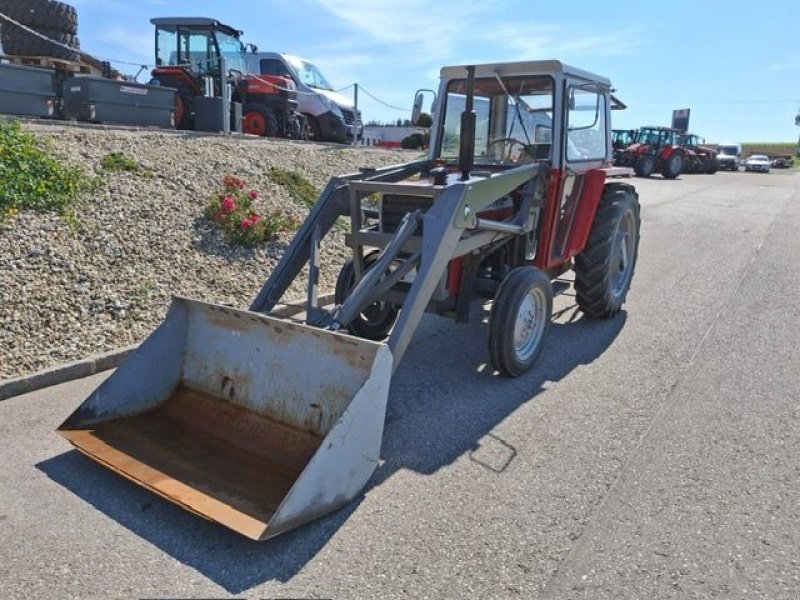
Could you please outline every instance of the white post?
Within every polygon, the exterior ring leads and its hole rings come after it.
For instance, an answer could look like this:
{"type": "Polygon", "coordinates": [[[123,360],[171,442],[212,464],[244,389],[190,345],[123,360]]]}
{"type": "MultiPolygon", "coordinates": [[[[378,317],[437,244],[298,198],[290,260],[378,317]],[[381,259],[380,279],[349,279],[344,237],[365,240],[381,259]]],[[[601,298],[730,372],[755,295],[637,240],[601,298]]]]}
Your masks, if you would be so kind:
{"type": "Polygon", "coordinates": [[[229,90],[227,72],[227,62],[224,57],[220,57],[220,84],[222,99],[222,116],[223,122],[221,131],[226,135],[230,135],[230,115],[231,107],[229,90]]]}

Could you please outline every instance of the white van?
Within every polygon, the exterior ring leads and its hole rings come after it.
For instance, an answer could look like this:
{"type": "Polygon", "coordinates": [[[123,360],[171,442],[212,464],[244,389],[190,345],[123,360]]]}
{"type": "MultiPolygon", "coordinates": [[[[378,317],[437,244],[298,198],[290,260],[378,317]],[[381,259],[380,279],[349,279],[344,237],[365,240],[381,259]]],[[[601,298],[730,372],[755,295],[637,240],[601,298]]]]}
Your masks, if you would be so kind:
{"type": "Polygon", "coordinates": [[[334,90],[316,66],[307,60],[291,55],[272,52],[255,52],[247,54],[248,73],[289,77],[294,80],[297,86],[299,111],[307,117],[310,139],[343,143],[360,140],[363,133],[363,126],[360,112],[356,111],[352,101],[334,90]]]}
{"type": "Polygon", "coordinates": [[[740,166],[742,149],[740,144],[721,144],[717,147],[718,153],[717,159],[721,170],[727,170],[738,171],[740,166]]]}

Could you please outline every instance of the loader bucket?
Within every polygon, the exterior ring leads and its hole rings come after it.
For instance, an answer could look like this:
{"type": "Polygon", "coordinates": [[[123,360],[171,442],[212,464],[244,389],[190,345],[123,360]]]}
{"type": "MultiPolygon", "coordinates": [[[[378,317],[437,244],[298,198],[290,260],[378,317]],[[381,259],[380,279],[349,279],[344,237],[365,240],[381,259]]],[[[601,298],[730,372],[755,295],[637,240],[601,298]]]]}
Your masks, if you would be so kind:
{"type": "Polygon", "coordinates": [[[176,297],[163,324],[58,428],[59,433],[85,454],[136,483],[189,510],[258,541],[272,537],[341,507],[358,495],[378,464],[393,357],[386,345],[248,312],[176,297]]]}

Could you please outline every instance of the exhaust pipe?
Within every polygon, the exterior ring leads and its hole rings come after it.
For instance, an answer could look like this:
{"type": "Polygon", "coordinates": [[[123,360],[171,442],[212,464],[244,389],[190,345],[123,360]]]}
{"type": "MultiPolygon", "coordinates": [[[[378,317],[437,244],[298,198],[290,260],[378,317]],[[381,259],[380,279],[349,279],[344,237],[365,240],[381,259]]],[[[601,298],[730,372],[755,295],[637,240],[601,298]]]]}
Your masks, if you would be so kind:
{"type": "Polygon", "coordinates": [[[462,174],[460,180],[465,181],[470,178],[470,173],[474,165],[474,153],[476,129],[476,115],[474,111],[474,100],[475,66],[469,66],[465,68],[467,72],[466,89],[466,102],[465,109],[461,115],[461,130],[459,161],[459,169],[462,174]]]}

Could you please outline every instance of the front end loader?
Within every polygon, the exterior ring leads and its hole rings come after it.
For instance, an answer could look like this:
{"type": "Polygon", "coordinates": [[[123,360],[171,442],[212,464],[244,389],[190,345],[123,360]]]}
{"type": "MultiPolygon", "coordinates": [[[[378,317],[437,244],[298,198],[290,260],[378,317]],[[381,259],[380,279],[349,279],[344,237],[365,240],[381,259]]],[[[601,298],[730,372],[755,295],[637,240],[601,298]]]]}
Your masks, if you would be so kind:
{"type": "MultiPolygon", "coordinates": [[[[339,508],[360,494],[378,464],[390,381],[426,311],[466,323],[474,303],[492,302],[487,344],[490,363],[502,376],[520,377],[532,368],[549,332],[554,295],[567,286],[556,278],[574,268],[576,304],[588,318],[612,318],[622,309],[636,265],[640,225],[638,195],[629,182],[630,169],[611,166],[610,81],[553,60],[443,68],[434,111],[430,154],[424,160],[332,178],[248,311],[176,297],[163,324],[58,428],[61,435],[94,460],[192,512],[258,540],[270,538],[339,508]],[[318,290],[320,243],[342,216],[352,223],[345,240],[353,255],[341,269],[332,304],[318,290]],[[301,313],[287,318],[284,295],[305,267],[309,279],[301,313]]],[[[424,95],[420,93],[414,103],[414,117],[420,114],[424,95]]]]}

